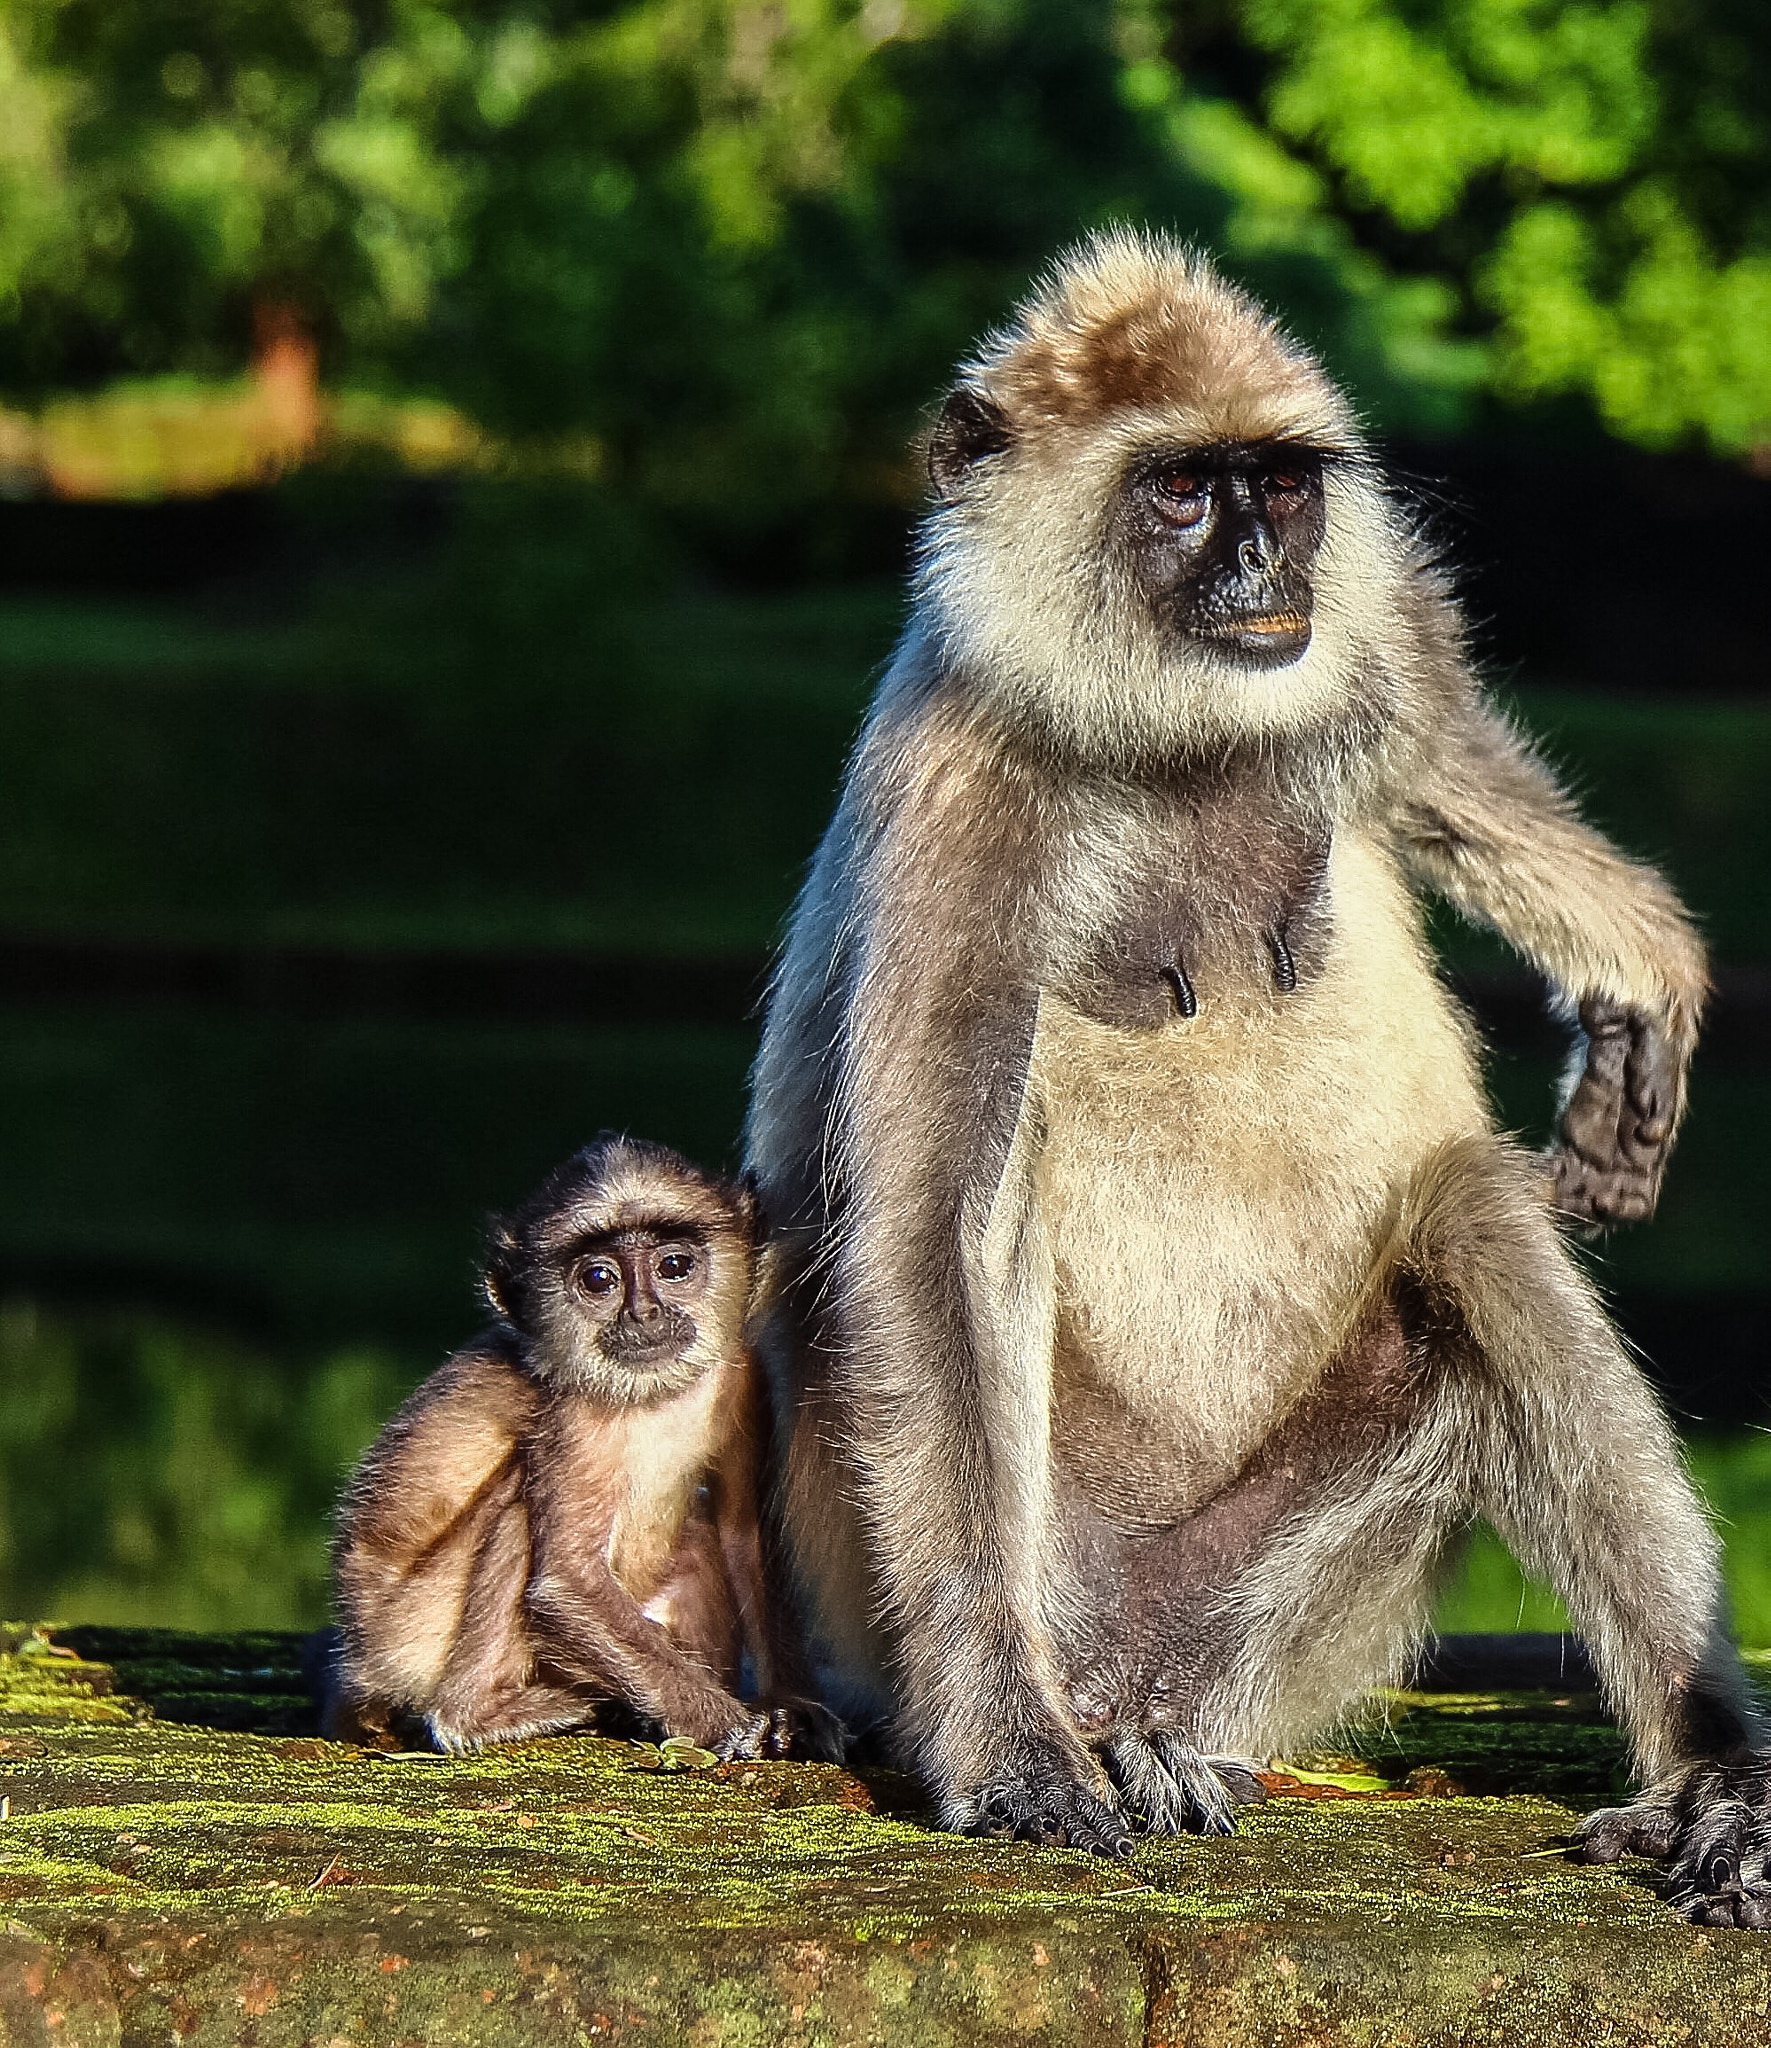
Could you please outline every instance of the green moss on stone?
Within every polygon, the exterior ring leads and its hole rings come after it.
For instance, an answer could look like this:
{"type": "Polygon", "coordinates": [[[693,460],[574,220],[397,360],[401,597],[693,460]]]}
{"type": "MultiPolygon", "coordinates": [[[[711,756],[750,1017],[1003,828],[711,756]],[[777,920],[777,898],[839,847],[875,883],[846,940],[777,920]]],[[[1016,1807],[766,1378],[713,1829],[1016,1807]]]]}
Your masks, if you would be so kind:
{"type": "Polygon", "coordinates": [[[168,1638],[145,1632],[67,1631],[79,1661],[21,1629],[0,1640],[0,1946],[0,2039],[279,2044],[331,2042],[804,2044],[1225,2043],[1369,2044],[1771,2042],[1771,1937],[1694,1930],[1671,1919],[1646,1865],[1591,1871],[1560,1854],[1577,1810],[1614,1782],[1619,1743],[1589,1697],[1391,1694],[1309,1783],[1249,1814],[1236,1837],[1143,1843],[1131,1865],[935,1833],[901,1776],[788,1763],[665,1773],[642,1747],[592,1737],[531,1743],[463,1759],[392,1759],[295,1733],[297,1650],[292,1638],[168,1638]],[[243,1726],[199,1726],[183,1709],[208,1696],[243,1726]],[[1351,1766],[1382,1789],[1357,1797],[1328,1782],[1351,1766]]]}

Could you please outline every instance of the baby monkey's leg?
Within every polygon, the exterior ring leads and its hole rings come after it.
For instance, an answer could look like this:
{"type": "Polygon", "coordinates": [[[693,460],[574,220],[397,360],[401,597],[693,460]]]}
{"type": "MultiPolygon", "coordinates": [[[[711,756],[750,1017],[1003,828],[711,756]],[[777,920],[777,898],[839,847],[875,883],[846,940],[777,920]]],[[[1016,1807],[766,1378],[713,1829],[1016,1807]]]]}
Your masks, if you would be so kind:
{"type": "Polygon", "coordinates": [[[534,1646],[523,1608],[530,1558],[527,1512],[519,1489],[492,1504],[484,1524],[456,1635],[427,1717],[433,1737],[444,1750],[458,1751],[560,1731],[584,1724],[594,1714],[595,1696],[539,1682],[534,1678],[534,1646]]]}
{"type": "Polygon", "coordinates": [[[1631,1850],[1669,1862],[1673,1903],[1690,1917],[1725,1924],[1771,1927],[1771,1772],[1761,1719],[1726,1628],[1717,1545],[1663,1412],[1534,1198],[1532,1164],[1496,1144],[1450,1147],[1421,1191],[1414,1236],[1424,1282],[1465,1321],[1474,1359],[1493,1403],[1494,1427],[1476,1449],[1479,1506],[1526,1566],[1555,1586],[1587,1645],[1649,1789],[1632,1806],[1591,1816],[1582,1830],[1587,1855],[1601,1861],[1631,1850]]]}

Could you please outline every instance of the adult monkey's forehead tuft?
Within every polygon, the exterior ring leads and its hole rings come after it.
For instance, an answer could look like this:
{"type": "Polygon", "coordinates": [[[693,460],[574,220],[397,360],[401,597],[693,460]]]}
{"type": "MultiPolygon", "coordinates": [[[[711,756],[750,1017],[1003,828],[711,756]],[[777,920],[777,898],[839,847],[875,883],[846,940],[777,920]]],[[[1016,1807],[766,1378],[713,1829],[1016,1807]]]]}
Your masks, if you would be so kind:
{"type": "Polygon", "coordinates": [[[1093,235],[1059,258],[1003,329],[992,335],[962,372],[962,379],[1000,406],[1019,433],[1037,434],[1041,425],[1095,427],[1111,414],[1160,414],[1185,446],[1284,438],[1307,441],[1327,452],[1359,453],[1364,444],[1353,411],[1311,352],[1285,334],[1267,312],[1201,255],[1173,238],[1122,228],[1093,235]]]}

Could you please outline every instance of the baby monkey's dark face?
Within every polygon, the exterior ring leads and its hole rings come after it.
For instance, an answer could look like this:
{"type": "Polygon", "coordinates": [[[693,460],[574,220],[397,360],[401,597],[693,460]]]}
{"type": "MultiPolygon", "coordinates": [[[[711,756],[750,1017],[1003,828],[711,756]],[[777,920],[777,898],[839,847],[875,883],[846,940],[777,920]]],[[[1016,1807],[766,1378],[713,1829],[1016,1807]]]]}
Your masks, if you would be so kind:
{"type": "Polygon", "coordinates": [[[708,1291],[712,1255],[699,1236],[634,1228],[583,1240],[569,1255],[565,1276],[570,1297],[588,1325],[597,1348],[611,1364],[644,1374],[685,1357],[698,1335],[694,1310],[708,1291]]]}
{"type": "Polygon", "coordinates": [[[1136,575],[1163,626],[1185,640],[1203,644],[1246,666],[1273,668],[1297,660],[1309,646],[1314,597],[1312,574],[1326,529],[1321,456],[1310,449],[1280,442],[1154,454],[1132,467],[1122,496],[1122,529],[1136,575]]]}

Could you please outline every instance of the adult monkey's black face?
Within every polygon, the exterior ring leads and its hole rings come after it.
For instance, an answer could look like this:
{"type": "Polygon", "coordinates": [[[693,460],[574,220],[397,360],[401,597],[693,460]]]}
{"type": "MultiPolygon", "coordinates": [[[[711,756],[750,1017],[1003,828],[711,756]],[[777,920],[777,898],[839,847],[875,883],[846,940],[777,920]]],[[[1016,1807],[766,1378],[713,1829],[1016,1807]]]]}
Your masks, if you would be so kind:
{"type": "Polygon", "coordinates": [[[1313,449],[1271,443],[1159,453],[1138,463],[1127,478],[1122,501],[1122,530],[1137,578],[1166,629],[1253,667],[1276,668],[1298,659],[1309,646],[1314,595],[1311,575],[1326,531],[1321,457],[1313,449]]]}

